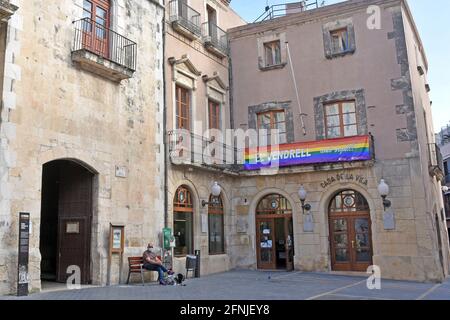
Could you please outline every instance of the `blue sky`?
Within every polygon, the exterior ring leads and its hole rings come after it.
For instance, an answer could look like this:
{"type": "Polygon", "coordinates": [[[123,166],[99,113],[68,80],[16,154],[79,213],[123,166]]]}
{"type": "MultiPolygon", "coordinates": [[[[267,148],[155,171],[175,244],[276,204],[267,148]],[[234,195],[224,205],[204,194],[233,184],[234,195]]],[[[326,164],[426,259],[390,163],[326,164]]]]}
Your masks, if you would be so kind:
{"type": "MultiPolygon", "coordinates": [[[[429,71],[428,78],[431,88],[430,96],[433,103],[433,119],[435,131],[439,131],[439,129],[450,122],[450,29],[447,25],[448,17],[450,13],[450,0],[435,0],[431,1],[421,0],[408,0],[422,39],[429,62],[429,71]]],[[[243,18],[250,22],[254,21],[259,15],[263,13],[267,0],[232,0],[231,5],[243,18]]],[[[290,2],[297,2],[294,0],[268,0],[269,5],[290,2]]],[[[331,4],[343,1],[335,0],[326,0],[326,4],[331,4]]]]}

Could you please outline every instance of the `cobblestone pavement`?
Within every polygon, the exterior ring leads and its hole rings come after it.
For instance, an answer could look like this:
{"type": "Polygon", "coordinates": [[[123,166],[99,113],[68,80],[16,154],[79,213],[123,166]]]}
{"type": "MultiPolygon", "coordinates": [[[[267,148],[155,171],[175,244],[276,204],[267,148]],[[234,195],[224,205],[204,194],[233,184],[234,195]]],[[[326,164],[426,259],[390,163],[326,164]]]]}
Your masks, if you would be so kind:
{"type": "MultiPolygon", "coordinates": [[[[76,290],[69,290],[37,293],[20,299],[44,300],[181,300],[375,300],[381,299],[386,300],[450,300],[450,278],[442,284],[421,283],[400,281],[382,280],[381,285],[381,290],[368,290],[366,284],[367,278],[358,276],[345,276],[325,273],[283,272],[266,272],[242,270],[206,276],[195,279],[188,279],[185,286],[160,286],[154,283],[149,283],[144,286],[139,284],[102,287],[93,287],[76,290]]],[[[5,296],[0,299],[19,299],[12,296],[5,296]]]]}

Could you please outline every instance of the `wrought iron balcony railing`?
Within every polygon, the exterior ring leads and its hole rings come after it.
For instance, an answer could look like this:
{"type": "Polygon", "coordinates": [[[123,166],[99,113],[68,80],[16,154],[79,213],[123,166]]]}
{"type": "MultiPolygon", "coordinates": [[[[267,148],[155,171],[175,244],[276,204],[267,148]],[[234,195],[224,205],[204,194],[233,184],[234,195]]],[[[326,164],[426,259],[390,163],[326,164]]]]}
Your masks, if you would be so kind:
{"type": "Polygon", "coordinates": [[[180,27],[191,33],[196,37],[201,37],[201,32],[200,13],[195,10],[182,1],[178,0],[172,0],[169,4],[169,17],[170,21],[174,26],[177,30],[180,27]]]}
{"type": "Polygon", "coordinates": [[[279,4],[270,6],[267,6],[265,12],[253,22],[261,22],[274,19],[285,16],[287,15],[305,11],[307,10],[314,9],[319,7],[317,0],[309,0],[305,1],[301,1],[292,3],[279,4]]]}
{"type": "MultiPolygon", "coordinates": [[[[236,169],[236,165],[238,161],[235,160],[238,153],[238,149],[230,145],[218,141],[212,137],[207,137],[195,134],[186,130],[173,130],[168,133],[169,152],[172,163],[177,164],[183,164],[207,166],[214,167],[218,169],[227,169],[231,170],[236,169]]],[[[241,150],[242,156],[245,150],[241,150]]]]}
{"type": "Polygon", "coordinates": [[[114,31],[88,18],[85,18],[74,22],[75,30],[74,46],[73,49],[74,52],[84,50],[91,52],[100,57],[106,59],[130,70],[136,71],[137,44],[114,31]]]}
{"type": "Polygon", "coordinates": [[[228,40],[227,33],[215,24],[211,22],[205,22],[202,26],[203,41],[207,47],[211,47],[217,50],[224,55],[228,55],[228,40]]]}

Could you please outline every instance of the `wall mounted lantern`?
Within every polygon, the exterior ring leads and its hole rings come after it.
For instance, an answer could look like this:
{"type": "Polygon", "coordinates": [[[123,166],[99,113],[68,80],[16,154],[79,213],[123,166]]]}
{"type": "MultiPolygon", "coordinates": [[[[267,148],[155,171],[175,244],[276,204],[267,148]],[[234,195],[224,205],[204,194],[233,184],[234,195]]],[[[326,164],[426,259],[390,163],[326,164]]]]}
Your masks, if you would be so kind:
{"type": "Polygon", "coordinates": [[[312,210],[311,209],[311,205],[309,204],[305,204],[305,203],[307,196],[307,192],[305,189],[303,185],[302,184],[298,192],[300,200],[301,200],[302,206],[303,214],[305,214],[305,210],[308,211],[312,210]]]}
{"type": "Polygon", "coordinates": [[[213,201],[212,202],[208,202],[204,200],[202,202],[202,206],[204,207],[207,205],[213,205],[217,203],[218,198],[220,195],[222,191],[222,190],[218,182],[214,182],[214,183],[211,189],[211,193],[213,197],[213,201]]]}
{"type": "Polygon", "coordinates": [[[449,191],[449,187],[447,186],[442,186],[442,190],[444,193],[445,194],[449,191]]]}
{"type": "Polygon", "coordinates": [[[378,191],[381,196],[383,200],[383,203],[384,211],[389,208],[391,207],[391,201],[386,199],[389,194],[390,189],[388,184],[386,183],[384,179],[381,179],[380,183],[378,186],[378,191]]]}

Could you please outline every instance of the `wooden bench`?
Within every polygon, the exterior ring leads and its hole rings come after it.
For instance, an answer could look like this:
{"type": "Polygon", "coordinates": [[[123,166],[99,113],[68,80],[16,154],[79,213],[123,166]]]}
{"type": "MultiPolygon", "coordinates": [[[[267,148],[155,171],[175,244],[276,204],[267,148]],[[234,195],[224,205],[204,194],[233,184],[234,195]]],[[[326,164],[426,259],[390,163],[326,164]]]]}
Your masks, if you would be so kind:
{"type": "Polygon", "coordinates": [[[156,272],[158,271],[148,270],[143,267],[144,262],[142,256],[140,257],[128,257],[129,267],[129,271],[127,280],[127,284],[129,284],[130,277],[132,273],[140,273],[141,275],[142,285],[145,285],[144,274],[144,272],[148,271],[149,272],[156,272]]]}

